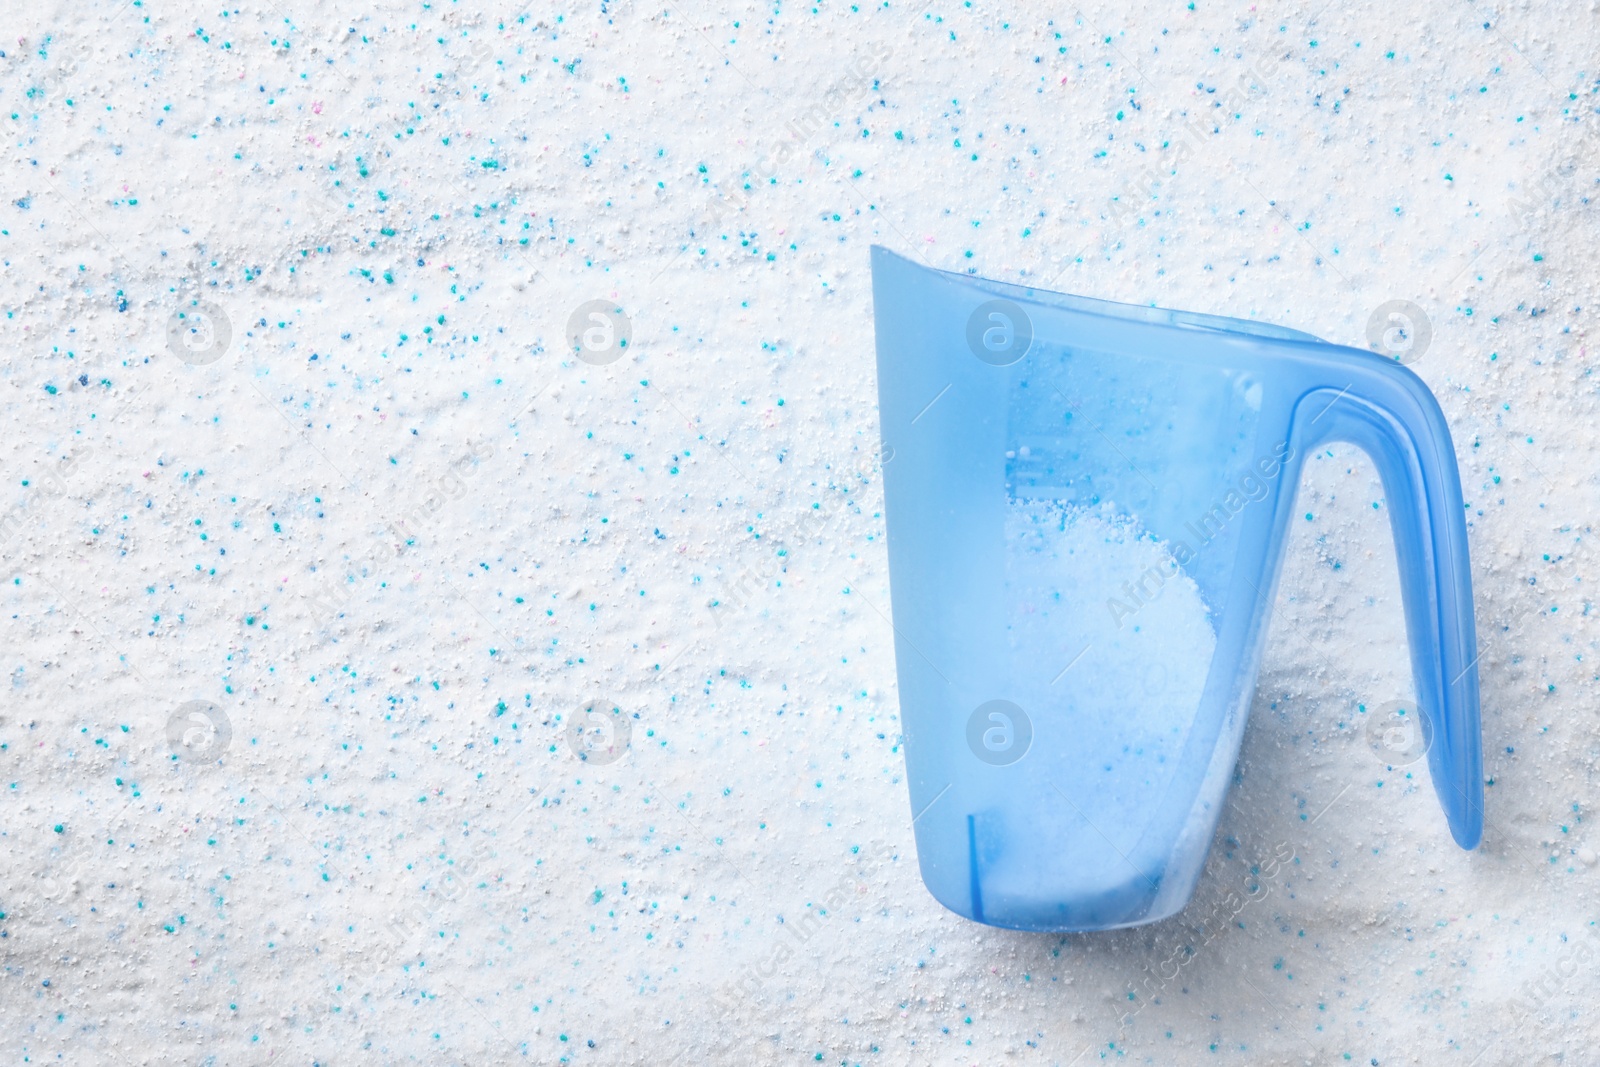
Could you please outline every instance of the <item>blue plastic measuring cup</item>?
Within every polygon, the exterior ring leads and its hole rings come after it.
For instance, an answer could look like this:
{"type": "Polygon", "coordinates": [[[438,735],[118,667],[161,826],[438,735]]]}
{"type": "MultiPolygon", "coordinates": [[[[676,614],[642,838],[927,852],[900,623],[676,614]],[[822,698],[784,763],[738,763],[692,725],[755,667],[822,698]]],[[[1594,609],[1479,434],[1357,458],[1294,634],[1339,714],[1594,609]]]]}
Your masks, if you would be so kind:
{"type": "Polygon", "coordinates": [[[1198,881],[1240,747],[1303,457],[1326,442],[1351,442],[1370,454],[1382,477],[1398,558],[1413,673],[1431,777],[1456,842],[1470,850],[1481,839],[1483,799],[1476,646],[1463,504],[1451,438],[1438,404],[1421,380],[1397,362],[1270,325],[1067,296],[932,270],[874,247],[873,277],[891,593],[909,785],[920,869],[931,894],[960,915],[992,925],[1031,930],[1101,930],[1155,921],[1182,909],[1198,881]]]}

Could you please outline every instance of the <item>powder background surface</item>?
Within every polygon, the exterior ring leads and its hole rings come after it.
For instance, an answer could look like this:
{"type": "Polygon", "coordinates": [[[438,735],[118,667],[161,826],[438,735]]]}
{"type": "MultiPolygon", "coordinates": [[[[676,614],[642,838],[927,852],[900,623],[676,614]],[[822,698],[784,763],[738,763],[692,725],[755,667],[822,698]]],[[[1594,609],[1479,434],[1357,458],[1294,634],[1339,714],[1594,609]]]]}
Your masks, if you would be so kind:
{"type": "Polygon", "coordinates": [[[1597,752],[1593,525],[1600,451],[1592,344],[1597,98],[1593,12],[1430,4],[1088,6],[605,4],[472,9],[455,4],[196,6],[42,1],[13,10],[0,49],[0,255],[4,696],[0,708],[0,1055],[17,1062],[1041,1063],[1580,1062],[1593,1042],[1597,752]],[[1461,464],[1478,602],[1489,828],[1477,853],[1452,845],[1422,763],[1392,767],[1368,745],[1368,716],[1410,690],[1384,498],[1363,455],[1336,447],[1309,458],[1251,723],[1206,876],[1190,909],[1166,924],[1104,936],[1025,936],[964,923],[929,899],[915,871],[895,687],[875,414],[868,247],[876,241],[944,268],[1089,295],[1277,322],[1358,346],[1386,301],[1411,301],[1430,326],[1409,354],[1445,409],[1461,464]],[[622,307],[630,343],[612,363],[576,359],[565,336],[575,310],[595,299],[622,307]],[[225,714],[231,732],[215,766],[182,759],[166,727],[193,700],[225,714]],[[590,705],[627,718],[627,745],[611,763],[568,738],[590,705]]]}

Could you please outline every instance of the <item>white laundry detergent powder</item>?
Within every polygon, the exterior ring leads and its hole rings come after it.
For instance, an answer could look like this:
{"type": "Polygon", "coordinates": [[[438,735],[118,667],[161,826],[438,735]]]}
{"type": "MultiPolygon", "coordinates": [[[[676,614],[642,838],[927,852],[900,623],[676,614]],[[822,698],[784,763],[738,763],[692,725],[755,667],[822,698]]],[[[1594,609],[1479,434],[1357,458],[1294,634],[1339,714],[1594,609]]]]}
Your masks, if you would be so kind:
{"type": "Polygon", "coordinates": [[[1107,830],[1138,827],[1171,778],[1199,704],[1217,641],[1209,610],[1196,583],[1182,571],[1165,544],[1109,502],[1092,509],[1052,500],[1015,500],[1011,505],[1006,526],[1008,591],[1012,601],[1010,643],[1013,677],[1020,681],[1034,721],[1036,751],[1032,755],[1093,822],[1107,830]]]}

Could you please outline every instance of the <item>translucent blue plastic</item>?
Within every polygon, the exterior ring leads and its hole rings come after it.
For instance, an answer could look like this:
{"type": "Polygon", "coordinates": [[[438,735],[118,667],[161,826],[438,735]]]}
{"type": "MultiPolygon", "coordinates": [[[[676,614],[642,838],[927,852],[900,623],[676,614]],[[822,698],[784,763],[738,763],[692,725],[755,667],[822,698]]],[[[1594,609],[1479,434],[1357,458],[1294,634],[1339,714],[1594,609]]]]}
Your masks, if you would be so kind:
{"type": "Polygon", "coordinates": [[[949,909],[981,923],[1027,930],[1100,930],[1161,920],[1185,906],[1199,878],[1240,747],[1303,457],[1327,442],[1351,442],[1371,455],[1382,478],[1396,546],[1414,678],[1432,780],[1455,840],[1469,850],[1481,839],[1483,799],[1476,648],[1463,503],[1451,438],[1438,404],[1420,379],[1396,362],[1276,326],[1083,299],[935,271],[875,247],[873,273],[887,530],[897,664],[916,845],[925,885],[949,909]]]}

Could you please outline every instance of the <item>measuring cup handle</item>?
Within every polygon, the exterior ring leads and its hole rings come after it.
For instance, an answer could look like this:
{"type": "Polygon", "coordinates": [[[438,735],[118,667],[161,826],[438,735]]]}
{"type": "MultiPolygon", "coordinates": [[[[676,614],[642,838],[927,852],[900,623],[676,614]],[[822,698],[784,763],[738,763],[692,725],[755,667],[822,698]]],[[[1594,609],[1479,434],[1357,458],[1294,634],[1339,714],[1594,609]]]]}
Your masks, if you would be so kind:
{"type": "Polygon", "coordinates": [[[1438,402],[1420,378],[1400,364],[1351,349],[1326,363],[1325,384],[1310,389],[1297,404],[1293,420],[1297,456],[1328,442],[1344,441],[1362,448],[1373,460],[1382,478],[1396,547],[1413,673],[1420,708],[1433,731],[1428,755],[1431,777],[1454,838],[1462,848],[1474,849],[1481,840],[1483,820],[1482,751],[1476,641],[1465,514],[1452,438],[1438,402]]]}

